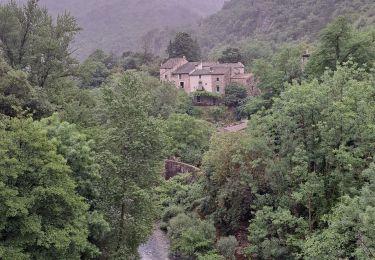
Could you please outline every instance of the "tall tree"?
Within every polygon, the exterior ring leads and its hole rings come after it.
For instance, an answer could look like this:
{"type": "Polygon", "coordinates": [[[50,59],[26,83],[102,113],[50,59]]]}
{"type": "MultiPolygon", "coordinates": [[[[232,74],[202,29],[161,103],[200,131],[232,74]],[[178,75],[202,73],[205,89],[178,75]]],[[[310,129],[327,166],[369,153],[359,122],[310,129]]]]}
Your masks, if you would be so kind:
{"type": "Polygon", "coordinates": [[[105,116],[106,128],[100,136],[100,145],[102,152],[98,160],[102,177],[101,188],[103,196],[101,206],[106,213],[112,228],[111,232],[105,242],[106,253],[109,257],[117,259],[131,258],[137,254],[137,247],[145,239],[152,229],[155,212],[155,206],[152,201],[152,189],[158,182],[162,167],[163,151],[163,137],[159,121],[150,116],[152,108],[150,89],[144,84],[139,76],[129,73],[115,78],[104,91],[105,116]]]}
{"type": "MultiPolygon", "coordinates": [[[[36,124],[41,126],[46,130],[48,138],[54,141],[57,147],[57,152],[65,158],[72,172],[71,176],[76,184],[76,190],[79,195],[83,197],[85,201],[89,206],[88,213],[87,212],[89,223],[89,240],[94,243],[98,244],[109,230],[109,223],[105,221],[102,213],[99,208],[100,194],[99,190],[100,176],[98,172],[100,166],[95,162],[96,154],[94,150],[94,141],[79,131],[76,125],[66,122],[62,122],[59,118],[58,114],[55,113],[53,116],[42,120],[36,124]]],[[[85,255],[85,257],[90,257],[89,255],[85,255]]]]}
{"type": "Polygon", "coordinates": [[[0,127],[0,200],[2,206],[0,210],[0,259],[81,259],[81,254],[86,254],[92,257],[98,255],[98,250],[88,242],[88,221],[87,214],[88,206],[75,190],[75,183],[71,175],[71,171],[63,156],[58,154],[55,142],[48,139],[45,129],[35,123],[30,119],[1,120],[0,127]]]}
{"type": "Polygon", "coordinates": [[[17,6],[15,1],[0,6],[0,47],[5,58],[13,68],[27,71],[32,84],[42,87],[52,86],[55,81],[74,74],[76,62],[71,57],[70,43],[79,30],[75,18],[65,13],[57,17],[56,21],[49,15],[47,10],[38,6],[38,0],[28,0],[24,6],[17,6]]]}
{"type": "Polygon", "coordinates": [[[191,37],[191,35],[185,32],[181,32],[176,35],[174,40],[170,42],[168,46],[167,51],[169,58],[181,57],[184,56],[190,61],[198,61],[201,57],[201,51],[198,42],[191,37]]]}

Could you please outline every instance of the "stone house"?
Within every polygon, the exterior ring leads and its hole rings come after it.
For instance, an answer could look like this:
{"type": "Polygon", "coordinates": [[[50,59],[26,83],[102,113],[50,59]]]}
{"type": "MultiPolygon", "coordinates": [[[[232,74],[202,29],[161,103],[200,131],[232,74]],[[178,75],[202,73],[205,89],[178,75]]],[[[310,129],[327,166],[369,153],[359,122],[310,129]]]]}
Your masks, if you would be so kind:
{"type": "MultiPolygon", "coordinates": [[[[160,71],[160,80],[174,83],[177,88],[182,89],[188,93],[188,94],[199,91],[218,94],[225,94],[225,88],[232,83],[237,83],[245,86],[248,90],[249,95],[254,96],[259,95],[260,91],[256,86],[253,75],[249,73],[245,73],[245,66],[241,63],[229,63],[207,62],[190,62],[184,57],[180,58],[172,58],[161,64],[160,71]]],[[[213,103],[206,98],[204,103],[198,95],[194,103],[200,104],[213,105],[213,103]]]]}

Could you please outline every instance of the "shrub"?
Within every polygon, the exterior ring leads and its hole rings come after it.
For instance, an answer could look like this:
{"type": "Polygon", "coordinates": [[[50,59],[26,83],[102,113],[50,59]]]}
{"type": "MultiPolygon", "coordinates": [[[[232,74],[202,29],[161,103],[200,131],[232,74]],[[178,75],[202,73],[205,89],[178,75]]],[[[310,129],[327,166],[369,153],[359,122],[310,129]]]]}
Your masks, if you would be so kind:
{"type": "Polygon", "coordinates": [[[174,218],[175,217],[179,214],[184,212],[183,208],[179,206],[173,205],[168,207],[164,210],[164,211],[162,215],[162,221],[165,221],[163,222],[168,223],[170,219],[174,218]]]}
{"type": "Polygon", "coordinates": [[[209,116],[213,119],[214,122],[218,122],[223,119],[225,118],[226,110],[227,109],[223,106],[218,106],[220,107],[216,107],[212,108],[209,112],[209,116]]]}
{"type": "Polygon", "coordinates": [[[225,256],[226,259],[234,259],[236,247],[238,246],[238,242],[236,238],[234,236],[230,236],[228,237],[224,237],[220,239],[217,243],[217,248],[220,254],[224,256],[225,256]]]}
{"type": "Polygon", "coordinates": [[[211,222],[201,220],[188,216],[184,214],[180,214],[174,218],[170,222],[169,234],[171,241],[171,249],[173,254],[184,257],[198,257],[199,254],[204,254],[213,250],[216,233],[215,228],[211,222]]]}
{"type": "Polygon", "coordinates": [[[198,257],[198,260],[225,260],[225,257],[218,254],[214,252],[211,252],[203,255],[199,255],[198,257]]]}
{"type": "Polygon", "coordinates": [[[159,226],[160,230],[164,231],[165,232],[169,231],[168,230],[168,223],[164,222],[160,222],[159,226]]]}
{"type": "Polygon", "coordinates": [[[224,104],[229,107],[238,107],[241,102],[247,98],[247,92],[246,88],[238,84],[233,84],[225,89],[224,104]]]}

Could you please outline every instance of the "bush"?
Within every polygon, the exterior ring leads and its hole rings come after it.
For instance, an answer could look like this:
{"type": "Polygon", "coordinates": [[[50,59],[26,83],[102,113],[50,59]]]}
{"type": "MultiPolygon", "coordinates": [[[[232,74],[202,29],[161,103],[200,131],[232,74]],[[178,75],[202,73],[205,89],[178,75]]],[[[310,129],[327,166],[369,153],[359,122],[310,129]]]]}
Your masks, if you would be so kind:
{"type": "Polygon", "coordinates": [[[175,217],[179,214],[184,212],[183,208],[179,206],[173,205],[168,207],[164,210],[164,211],[162,215],[162,221],[165,221],[163,222],[168,223],[170,219],[174,218],[175,217]]]}
{"type": "Polygon", "coordinates": [[[170,222],[169,234],[171,241],[171,249],[173,254],[184,257],[198,257],[199,254],[204,254],[213,250],[216,236],[216,232],[215,228],[211,222],[205,221],[200,220],[183,214],[180,214],[174,218],[170,222]]]}
{"type": "Polygon", "coordinates": [[[186,114],[173,114],[165,123],[165,133],[168,138],[168,142],[166,142],[166,150],[169,156],[174,156],[179,158],[186,163],[197,165],[200,163],[204,152],[208,150],[209,146],[209,139],[214,130],[211,124],[203,120],[199,120],[186,114]]]}
{"type": "Polygon", "coordinates": [[[247,98],[247,92],[246,88],[242,86],[237,84],[233,84],[225,89],[224,104],[229,107],[238,107],[241,102],[247,98]]]}
{"type": "Polygon", "coordinates": [[[165,232],[169,231],[168,230],[168,223],[164,222],[160,222],[159,226],[160,230],[164,231],[165,232]]]}
{"type": "Polygon", "coordinates": [[[226,259],[235,259],[235,252],[237,245],[238,247],[238,242],[236,238],[234,236],[230,236],[228,237],[224,237],[220,239],[217,243],[217,248],[221,255],[225,256],[226,259]]]}
{"type": "Polygon", "coordinates": [[[194,226],[195,222],[194,219],[187,215],[183,213],[179,214],[170,220],[169,224],[168,233],[172,243],[174,242],[172,241],[179,239],[179,238],[184,230],[185,230],[191,226],[194,226]]]}
{"type": "Polygon", "coordinates": [[[225,260],[225,257],[218,254],[214,252],[211,252],[203,255],[199,255],[198,257],[198,260],[225,260]]]}
{"type": "Polygon", "coordinates": [[[213,119],[214,122],[218,122],[224,119],[227,111],[225,107],[223,106],[218,106],[220,107],[216,107],[212,108],[209,112],[209,116],[213,119]]]}

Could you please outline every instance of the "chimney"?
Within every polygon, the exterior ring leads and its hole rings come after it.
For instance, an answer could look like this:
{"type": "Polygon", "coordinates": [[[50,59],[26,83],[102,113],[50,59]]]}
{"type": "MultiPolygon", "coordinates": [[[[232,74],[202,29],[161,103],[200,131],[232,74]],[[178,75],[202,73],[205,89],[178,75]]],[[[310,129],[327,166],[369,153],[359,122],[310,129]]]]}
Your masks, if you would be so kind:
{"type": "Polygon", "coordinates": [[[203,69],[203,62],[201,60],[198,66],[199,69],[203,69]]]}

